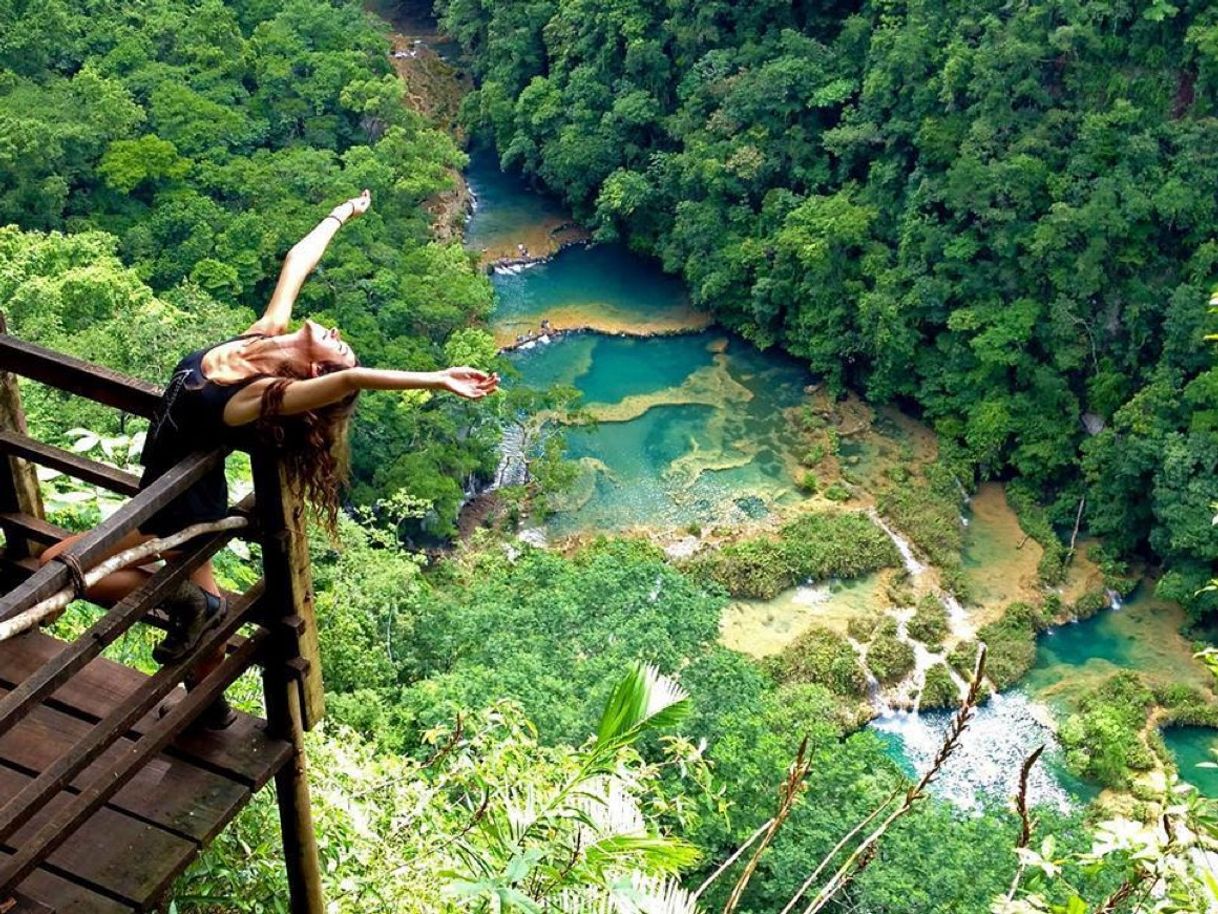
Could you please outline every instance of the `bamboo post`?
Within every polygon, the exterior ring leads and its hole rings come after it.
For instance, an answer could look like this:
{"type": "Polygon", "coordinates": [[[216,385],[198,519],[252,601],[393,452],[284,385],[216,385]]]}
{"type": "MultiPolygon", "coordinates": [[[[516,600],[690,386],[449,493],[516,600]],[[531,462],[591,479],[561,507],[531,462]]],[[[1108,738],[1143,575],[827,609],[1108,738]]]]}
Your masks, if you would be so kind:
{"type": "MultiPolygon", "coordinates": [[[[44,519],[44,510],[35,468],[32,464],[21,458],[9,456],[0,467],[0,513],[21,513],[40,519],[44,519]]],[[[0,370],[0,430],[6,430],[25,435],[27,431],[16,376],[9,372],[0,370]]],[[[39,553],[43,547],[32,540],[10,534],[6,539],[6,551],[11,558],[25,558],[39,553]]],[[[0,312],[0,334],[8,333],[4,316],[0,312]]]]}
{"type": "Polygon", "coordinates": [[[324,709],[320,663],[303,504],[289,486],[282,465],[270,453],[255,450],[252,454],[256,505],[262,533],[264,577],[267,590],[267,624],[274,635],[263,676],[269,733],[292,743],[293,757],[275,777],[280,824],[293,914],[325,914],[315,829],[312,818],[303,734],[321,719],[324,709]]]}

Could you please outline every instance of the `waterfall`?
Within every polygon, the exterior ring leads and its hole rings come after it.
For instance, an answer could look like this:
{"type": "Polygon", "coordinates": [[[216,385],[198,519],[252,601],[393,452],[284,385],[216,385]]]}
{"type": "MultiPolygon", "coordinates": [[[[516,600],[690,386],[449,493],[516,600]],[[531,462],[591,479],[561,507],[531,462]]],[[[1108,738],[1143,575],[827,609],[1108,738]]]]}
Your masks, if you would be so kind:
{"type": "Polygon", "coordinates": [[[910,576],[916,578],[926,571],[927,566],[915,557],[910,543],[889,526],[885,522],[875,510],[871,509],[868,513],[873,522],[885,532],[894,544],[902,558],[905,567],[910,576]]]}
{"type": "MultiPolygon", "coordinates": [[[[995,696],[978,708],[955,754],[947,761],[932,788],[934,792],[967,809],[979,809],[983,798],[1008,799],[1017,791],[1020,768],[1025,758],[1040,744],[1047,744],[1046,757],[1060,755],[1060,748],[1043,708],[1019,691],[995,696]]],[[[929,767],[952,720],[953,712],[925,712],[917,715],[888,713],[873,721],[872,726],[880,732],[892,734],[900,740],[907,760],[920,774],[929,767]]],[[[1032,805],[1048,804],[1068,812],[1074,805],[1068,793],[1057,781],[1043,759],[1032,771],[1029,782],[1029,799],[1032,805]]]]}
{"type": "Polygon", "coordinates": [[[525,432],[519,425],[512,424],[504,430],[500,446],[500,461],[491,484],[487,487],[487,491],[493,491],[507,485],[520,485],[527,482],[528,477],[526,456],[524,452],[525,432]]]}
{"type": "Polygon", "coordinates": [[[1109,601],[1110,607],[1113,611],[1118,611],[1122,609],[1124,604],[1121,595],[1114,590],[1107,588],[1106,593],[1109,601]]]}

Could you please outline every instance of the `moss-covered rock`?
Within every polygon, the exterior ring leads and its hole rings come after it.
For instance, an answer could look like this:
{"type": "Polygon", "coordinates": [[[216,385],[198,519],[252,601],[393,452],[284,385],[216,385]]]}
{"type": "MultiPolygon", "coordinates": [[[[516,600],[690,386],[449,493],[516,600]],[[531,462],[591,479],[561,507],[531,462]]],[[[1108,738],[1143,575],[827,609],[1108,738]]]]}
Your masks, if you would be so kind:
{"type": "Polygon", "coordinates": [[[1092,617],[1109,606],[1109,598],[1103,590],[1093,590],[1085,593],[1069,606],[1069,614],[1071,618],[1082,620],[1092,617]]]}
{"type": "Polygon", "coordinates": [[[919,601],[914,615],[907,625],[909,635],[934,650],[940,649],[950,630],[950,624],[947,609],[935,595],[927,593],[919,601]]]}
{"type": "Polygon", "coordinates": [[[866,678],[853,647],[843,637],[822,626],[811,626],[777,656],[766,661],[766,665],[780,683],[809,683],[822,685],[839,695],[862,698],[866,689],[866,678]]]}
{"type": "Polygon", "coordinates": [[[899,556],[888,537],[864,514],[845,512],[805,515],[783,526],[777,536],[761,536],[739,541],[700,555],[685,567],[695,577],[718,582],[736,598],[771,599],[784,590],[807,580],[831,577],[850,578],[899,563],[899,556]]]}
{"type": "Polygon", "coordinates": [[[912,647],[897,637],[897,626],[893,620],[887,619],[878,627],[867,650],[866,661],[868,667],[879,682],[886,685],[897,683],[910,673],[915,665],[915,655],[912,647]]]}
{"type": "Polygon", "coordinates": [[[881,612],[876,612],[852,618],[847,622],[847,630],[850,637],[862,643],[869,642],[885,617],[881,612]]]}
{"type": "MultiPolygon", "coordinates": [[[[1001,620],[984,626],[978,631],[978,636],[988,647],[986,674],[1000,691],[1012,686],[1028,672],[1035,662],[1037,634],[1045,622],[1041,610],[1026,603],[1014,603],[1009,606],[1001,620]]],[[[975,640],[960,643],[948,657],[949,664],[967,679],[971,678],[977,656],[978,644],[975,640]]]]}
{"type": "Polygon", "coordinates": [[[921,710],[938,710],[955,708],[960,704],[961,698],[958,688],[947,666],[941,662],[933,666],[927,671],[925,683],[920,697],[919,706],[921,710]]]}
{"type": "Polygon", "coordinates": [[[1130,784],[1136,772],[1149,770],[1155,766],[1155,757],[1141,736],[1155,697],[1137,673],[1127,671],[1113,675],[1085,694],[1080,702],[1079,711],[1068,718],[1060,729],[1059,738],[1065,750],[1067,765],[1077,775],[1091,778],[1108,787],[1123,788],[1130,784]]]}

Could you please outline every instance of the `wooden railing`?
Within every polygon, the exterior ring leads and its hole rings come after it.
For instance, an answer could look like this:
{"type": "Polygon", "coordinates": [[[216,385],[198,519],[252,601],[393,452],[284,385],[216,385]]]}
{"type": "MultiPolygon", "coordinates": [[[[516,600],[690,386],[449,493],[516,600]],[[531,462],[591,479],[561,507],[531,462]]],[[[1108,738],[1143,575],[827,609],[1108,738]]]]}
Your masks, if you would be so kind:
{"type": "MultiPolygon", "coordinates": [[[[324,711],[303,511],[273,453],[253,450],[254,494],[236,508],[250,517],[250,528],[238,532],[262,545],[263,576],[244,594],[230,595],[227,617],[185,657],[158,670],[99,717],[72,746],[8,796],[0,796],[0,878],[0,911],[9,900],[32,910],[47,909],[47,902],[23,898],[18,888],[157,756],[191,729],[197,718],[236,678],[255,665],[261,667],[268,737],[291,745],[274,772],[293,911],[321,914],[323,907],[302,740],[324,711]],[[185,698],[159,718],[153,713],[188,678],[193,683],[185,698]],[[197,682],[193,674],[221,650],[225,660],[197,682]],[[13,837],[36,816],[34,829],[13,837]]],[[[45,521],[34,465],[47,466],[129,498],[124,506],[65,550],[65,555],[87,570],[112,553],[123,538],[225,458],[222,451],[192,454],[141,491],[133,475],[38,441],[27,435],[14,374],[144,417],[151,417],[161,402],[158,388],[7,335],[0,319],[0,524],[6,536],[1,570],[12,585],[0,599],[0,622],[10,619],[72,583],[73,576],[64,561],[37,563],[37,553],[64,533],[45,521]]],[[[125,632],[140,623],[165,624],[156,609],[178,584],[229,542],[232,533],[222,531],[193,541],[75,640],[66,644],[0,697],[0,739],[67,686],[125,632]]],[[[137,899],[136,909],[160,903],[154,899],[137,899]]]]}

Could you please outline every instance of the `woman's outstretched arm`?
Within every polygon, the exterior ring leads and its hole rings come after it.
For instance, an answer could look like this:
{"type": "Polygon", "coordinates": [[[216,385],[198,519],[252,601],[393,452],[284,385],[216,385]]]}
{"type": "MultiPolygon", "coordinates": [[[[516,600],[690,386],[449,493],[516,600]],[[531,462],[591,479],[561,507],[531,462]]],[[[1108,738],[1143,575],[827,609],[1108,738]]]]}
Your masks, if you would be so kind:
{"type": "MultiPolygon", "coordinates": [[[[357,367],[331,373],[315,378],[291,382],[285,389],[279,414],[290,415],[318,409],[341,401],[359,390],[445,390],[467,399],[477,400],[498,391],[499,376],[468,367],[454,367],[434,372],[414,372],[357,367]]],[[[263,379],[249,384],[235,395],[226,406],[223,417],[226,424],[232,426],[248,424],[260,418],[263,391],[274,379],[263,379]]]]}
{"type": "Polygon", "coordinates": [[[342,225],[366,212],[370,206],[370,193],[366,188],[360,195],[336,206],[317,226],[292,247],[285,258],[277,285],[262,317],[249,327],[246,332],[273,335],[283,332],[291,318],[294,303],[305,280],[317,265],[335,234],[342,225]]]}

